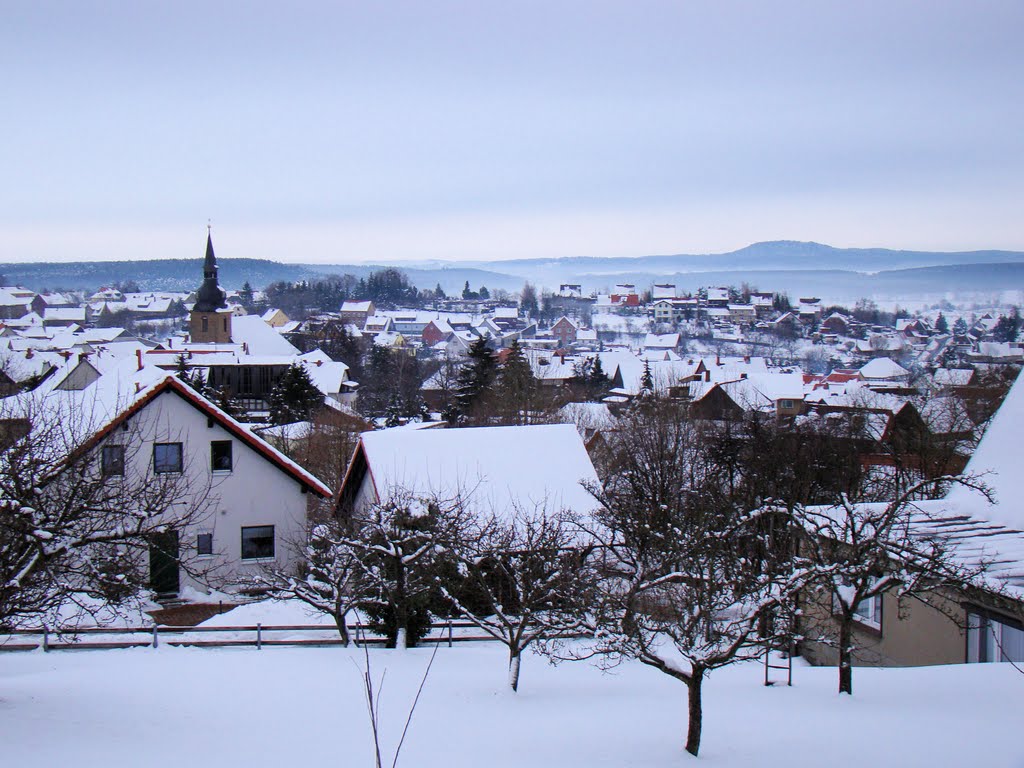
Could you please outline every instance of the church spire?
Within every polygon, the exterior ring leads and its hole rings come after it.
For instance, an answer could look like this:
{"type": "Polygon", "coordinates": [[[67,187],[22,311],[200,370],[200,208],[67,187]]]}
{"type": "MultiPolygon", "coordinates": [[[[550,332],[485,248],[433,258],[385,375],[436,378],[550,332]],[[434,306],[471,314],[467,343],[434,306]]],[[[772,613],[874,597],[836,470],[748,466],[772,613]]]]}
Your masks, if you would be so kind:
{"type": "Polygon", "coordinates": [[[197,295],[194,311],[210,312],[226,308],[226,294],[218,284],[218,269],[212,243],[212,232],[208,224],[208,237],[204,262],[203,281],[197,295]]]}

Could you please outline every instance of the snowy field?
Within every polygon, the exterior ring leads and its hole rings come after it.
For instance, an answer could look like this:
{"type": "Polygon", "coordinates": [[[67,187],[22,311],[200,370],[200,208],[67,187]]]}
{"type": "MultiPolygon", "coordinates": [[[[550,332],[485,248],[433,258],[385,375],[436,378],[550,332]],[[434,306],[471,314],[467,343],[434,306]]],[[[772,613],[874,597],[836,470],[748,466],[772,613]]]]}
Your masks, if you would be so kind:
{"type": "MultiPolygon", "coordinates": [[[[705,685],[705,724],[701,758],[696,761],[683,751],[686,703],[684,686],[659,673],[631,663],[608,675],[584,662],[552,667],[535,655],[525,659],[520,694],[505,690],[505,657],[497,643],[473,643],[439,650],[398,764],[418,768],[488,768],[697,765],[810,767],[945,766],[1024,767],[1024,676],[1007,664],[855,671],[853,699],[837,696],[835,669],[796,667],[794,689],[762,687],[762,667],[752,664],[716,672],[705,685]]],[[[77,768],[215,766],[373,766],[360,677],[362,652],[339,649],[162,649],[0,654],[0,753],[4,767],[67,765],[77,768]]],[[[432,650],[417,649],[405,652],[374,650],[369,653],[375,677],[387,670],[381,702],[385,743],[393,745],[432,650]]]]}

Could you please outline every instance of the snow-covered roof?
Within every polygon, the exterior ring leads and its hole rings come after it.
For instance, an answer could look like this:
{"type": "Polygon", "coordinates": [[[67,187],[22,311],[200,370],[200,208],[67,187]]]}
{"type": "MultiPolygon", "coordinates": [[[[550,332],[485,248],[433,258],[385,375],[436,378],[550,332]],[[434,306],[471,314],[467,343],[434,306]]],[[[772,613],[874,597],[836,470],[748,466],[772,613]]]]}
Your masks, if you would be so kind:
{"type": "Polygon", "coordinates": [[[645,349],[673,349],[679,346],[680,337],[679,333],[660,334],[648,333],[645,337],[643,345],[645,349]]]}
{"type": "Polygon", "coordinates": [[[1024,385],[1019,377],[994,416],[965,469],[965,473],[984,475],[983,479],[996,495],[996,505],[990,506],[978,494],[960,486],[953,487],[946,499],[977,516],[1024,531],[1024,477],[1020,465],[1020,448],[1024,427],[1024,385]]]}
{"type": "Polygon", "coordinates": [[[866,379],[889,380],[897,380],[909,376],[909,371],[890,359],[886,358],[876,358],[863,365],[859,372],[866,379]]]}
{"type": "Polygon", "coordinates": [[[364,313],[369,312],[372,307],[372,301],[344,301],[341,307],[341,312],[359,312],[364,313]]]}
{"type": "Polygon", "coordinates": [[[231,328],[232,343],[246,345],[249,353],[253,355],[275,355],[296,357],[300,354],[298,349],[281,336],[278,332],[257,315],[233,317],[231,328]]]}
{"type": "Polygon", "coordinates": [[[939,368],[933,373],[933,381],[936,386],[945,387],[965,386],[969,385],[974,374],[973,369],[961,369],[939,368]]]}
{"type": "Polygon", "coordinates": [[[598,506],[583,484],[597,486],[597,475],[575,426],[568,424],[544,425],[411,430],[398,428],[365,433],[360,436],[360,443],[378,499],[405,494],[449,500],[460,498],[477,514],[509,514],[518,508],[528,512],[540,506],[551,510],[566,509],[586,514],[598,506]]]}

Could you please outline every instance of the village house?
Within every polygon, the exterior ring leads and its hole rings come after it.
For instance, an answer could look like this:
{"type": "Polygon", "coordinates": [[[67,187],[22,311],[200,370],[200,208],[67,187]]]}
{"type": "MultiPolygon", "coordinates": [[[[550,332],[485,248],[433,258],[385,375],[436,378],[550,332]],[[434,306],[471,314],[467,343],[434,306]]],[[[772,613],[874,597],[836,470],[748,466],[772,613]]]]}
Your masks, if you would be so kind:
{"type": "MultiPolygon", "coordinates": [[[[945,498],[915,502],[913,520],[922,535],[939,536],[954,555],[954,560],[969,570],[984,567],[983,578],[964,591],[940,588],[926,600],[901,597],[888,591],[857,607],[855,664],[878,666],[900,666],[1001,661],[1024,662],[1024,507],[1020,506],[1024,491],[1015,447],[1024,428],[1024,388],[1019,381],[1013,386],[964,471],[986,483],[994,495],[995,503],[990,505],[980,492],[956,484],[945,498]]],[[[810,600],[804,607],[803,630],[809,639],[830,622],[830,607],[810,600]]],[[[808,639],[801,644],[802,655],[814,664],[836,664],[835,647],[808,639]]]]}
{"type": "Polygon", "coordinates": [[[150,547],[150,584],[159,595],[174,596],[183,588],[230,588],[267,565],[287,567],[296,561],[293,544],[303,539],[308,508],[317,500],[330,497],[330,488],[166,371],[153,366],[141,366],[129,357],[87,385],[24,393],[4,401],[4,414],[9,420],[24,412],[32,430],[59,424],[78,455],[94,454],[98,470],[113,483],[127,477],[134,482],[175,483],[176,495],[171,509],[200,509],[201,514],[189,518],[185,530],[161,536],[150,547]]]}
{"type": "Polygon", "coordinates": [[[518,511],[529,513],[542,509],[551,512],[567,510],[584,516],[598,507],[588,488],[597,489],[597,476],[581,437],[573,424],[519,426],[415,429],[405,426],[362,434],[337,496],[338,511],[344,515],[357,515],[375,503],[415,498],[459,503],[476,515],[507,517],[518,511]]]}

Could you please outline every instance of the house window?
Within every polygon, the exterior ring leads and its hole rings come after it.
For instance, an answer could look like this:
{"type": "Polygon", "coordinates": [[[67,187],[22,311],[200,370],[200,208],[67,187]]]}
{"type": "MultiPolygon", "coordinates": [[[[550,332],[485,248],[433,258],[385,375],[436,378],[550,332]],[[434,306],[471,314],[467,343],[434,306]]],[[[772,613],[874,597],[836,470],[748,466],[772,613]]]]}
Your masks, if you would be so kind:
{"type": "Polygon", "coordinates": [[[154,473],[161,474],[181,473],[183,465],[182,443],[158,443],[154,445],[154,473]]]}
{"type": "Polygon", "coordinates": [[[197,556],[211,556],[214,554],[213,549],[213,533],[199,533],[197,537],[197,556]]]}
{"type": "Polygon", "coordinates": [[[232,452],[232,443],[229,439],[228,441],[211,441],[211,469],[215,472],[229,472],[233,469],[232,452]]]}
{"type": "Polygon", "coordinates": [[[103,476],[123,476],[125,472],[125,453],[124,446],[118,445],[111,445],[107,446],[103,446],[101,454],[101,472],[103,476]]]}
{"type": "Polygon", "coordinates": [[[201,320],[202,330],[204,333],[209,331],[208,317],[202,317],[201,320]]]}
{"type": "Polygon", "coordinates": [[[880,630],[882,619],[882,595],[878,594],[860,601],[854,609],[853,613],[856,621],[867,626],[880,630]]]}
{"type": "Polygon", "coordinates": [[[1024,626],[1012,620],[979,611],[968,611],[967,652],[967,663],[985,662],[1024,662],[1024,626]]]}
{"type": "Polygon", "coordinates": [[[274,525],[264,526],[241,527],[241,559],[267,559],[275,557],[275,544],[274,525]]]}
{"type": "Polygon", "coordinates": [[[779,402],[780,409],[791,410],[794,406],[794,400],[784,399],[779,402]]]}

